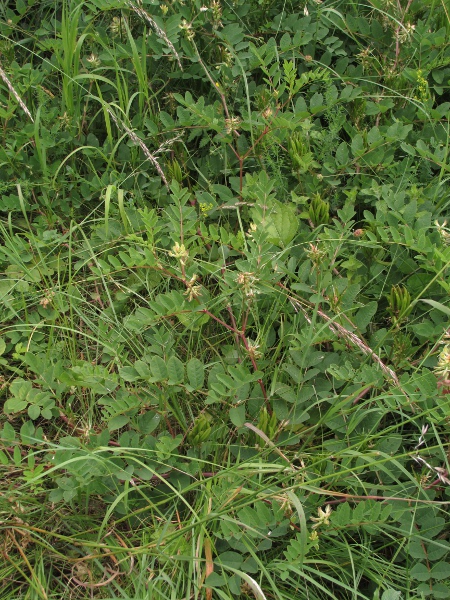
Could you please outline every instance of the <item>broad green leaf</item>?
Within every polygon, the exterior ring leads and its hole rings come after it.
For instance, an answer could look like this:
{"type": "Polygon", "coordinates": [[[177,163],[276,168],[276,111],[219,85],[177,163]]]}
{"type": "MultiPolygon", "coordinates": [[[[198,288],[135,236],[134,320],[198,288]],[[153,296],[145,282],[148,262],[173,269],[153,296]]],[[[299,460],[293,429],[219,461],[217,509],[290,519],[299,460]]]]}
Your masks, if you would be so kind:
{"type": "MultiPolygon", "coordinates": [[[[145,362],[141,360],[136,360],[133,366],[134,370],[138,373],[141,378],[145,379],[149,379],[152,375],[149,365],[145,362]]],[[[121,374],[123,378],[123,376],[122,371],[121,369],[121,374]]]]}
{"type": "Polygon", "coordinates": [[[427,581],[431,578],[431,574],[429,568],[424,563],[418,562],[413,567],[410,572],[411,577],[416,580],[421,581],[427,581]]]}
{"type": "Polygon", "coordinates": [[[450,577],[450,563],[441,561],[433,565],[431,572],[433,579],[442,580],[450,577]]]}
{"type": "Polygon", "coordinates": [[[244,425],[246,418],[246,411],[245,404],[241,404],[240,406],[234,407],[229,410],[229,414],[231,422],[237,427],[241,427],[244,425]]]}
{"type": "Polygon", "coordinates": [[[357,313],[354,315],[353,320],[355,324],[362,333],[364,333],[372,318],[377,312],[378,305],[376,301],[371,301],[359,309],[357,313]]]}
{"type": "Polygon", "coordinates": [[[361,134],[358,134],[354,136],[352,141],[351,146],[352,153],[354,157],[360,157],[364,154],[365,150],[363,138],[361,134]]]}
{"type": "Polygon", "coordinates": [[[139,431],[147,435],[151,433],[160,425],[161,419],[160,415],[153,411],[148,411],[142,415],[137,418],[137,427],[139,431]]]}
{"type": "Polygon", "coordinates": [[[114,417],[108,421],[108,430],[110,431],[114,431],[123,427],[130,421],[130,418],[126,415],[119,415],[115,417],[114,417]]]}
{"type": "Polygon", "coordinates": [[[11,424],[7,421],[3,424],[3,427],[0,432],[0,439],[6,442],[11,442],[15,440],[16,436],[15,430],[14,429],[11,424]]]}
{"type": "Polygon", "coordinates": [[[18,413],[27,408],[28,402],[15,397],[9,399],[5,402],[3,410],[5,414],[11,414],[18,413]]]}
{"type": "Polygon", "coordinates": [[[266,220],[266,229],[269,241],[274,244],[283,247],[289,244],[297,233],[299,222],[296,212],[295,206],[277,202],[274,209],[269,215],[266,220]]]}
{"type": "Polygon", "coordinates": [[[133,367],[129,366],[126,366],[119,369],[119,375],[125,380],[123,381],[132,382],[137,381],[142,378],[141,377],[137,370],[133,367]]]}
{"type": "Polygon", "coordinates": [[[234,567],[232,568],[237,568],[241,567],[243,560],[242,555],[236,552],[232,551],[226,551],[218,555],[217,560],[220,565],[234,567]]]}
{"type": "Polygon", "coordinates": [[[41,410],[39,406],[33,404],[28,407],[28,414],[31,419],[34,420],[38,418],[41,412],[41,410]]]}
{"type": "Polygon", "coordinates": [[[204,384],[204,365],[199,359],[194,357],[187,363],[186,367],[188,379],[191,386],[194,390],[198,390],[202,388],[204,384]]]}
{"type": "Polygon", "coordinates": [[[16,467],[20,467],[22,460],[21,450],[19,446],[17,444],[14,448],[13,452],[13,456],[14,464],[16,467]]]}
{"type": "Polygon", "coordinates": [[[184,366],[181,360],[174,356],[171,356],[167,362],[168,382],[171,385],[175,385],[184,382],[184,366]]]}
{"type": "Polygon", "coordinates": [[[221,575],[215,572],[211,572],[206,579],[204,584],[206,588],[210,587],[211,588],[221,587],[225,585],[226,583],[226,578],[221,575]]]}
{"type": "Polygon", "coordinates": [[[402,596],[402,592],[391,589],[389,589],[384,591],[382,595],[381,600],[401,600],[402,596]]]}
{"type": "Polygon", "coordinates": [[[439,600],[437,599],[447,600],[450,596],[450,589],[447,585],[440,583],[433,583],[432,589],[433,599],[439,600]]]}
{"type": "Polygon", "coordinates": [[[151,358],[150,365],[152,374],[155,381],[162,381],[167,379],[168,375],[166,365],[163,359],[156,355],[151,358]]]}

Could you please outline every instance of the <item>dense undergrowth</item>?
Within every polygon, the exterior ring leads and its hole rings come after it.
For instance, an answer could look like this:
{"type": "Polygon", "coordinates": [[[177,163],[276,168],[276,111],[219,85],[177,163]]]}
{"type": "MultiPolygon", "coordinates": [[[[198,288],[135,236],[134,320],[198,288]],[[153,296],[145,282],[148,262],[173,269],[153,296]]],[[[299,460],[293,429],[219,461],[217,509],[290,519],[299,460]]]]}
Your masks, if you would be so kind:
{"type": "Polygon", "coordinates": [[[367,2],[250,0],[211,1],[17,0],[0,6],[0,113],[2,118],[0,228],[0,587],[2,600],[98,599],[409,599],[450,597],[449,524],[450,257],[449,197],[450,24],[444,0],[371,0],[367,2]]]}

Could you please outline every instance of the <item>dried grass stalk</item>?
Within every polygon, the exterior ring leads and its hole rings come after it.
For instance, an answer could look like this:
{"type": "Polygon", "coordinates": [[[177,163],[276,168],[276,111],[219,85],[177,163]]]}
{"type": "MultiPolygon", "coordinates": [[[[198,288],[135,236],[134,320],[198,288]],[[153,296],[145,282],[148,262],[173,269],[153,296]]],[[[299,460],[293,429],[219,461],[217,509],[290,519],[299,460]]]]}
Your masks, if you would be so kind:
{"type": "Polygon", "coordinates": [[[172,43],[168,38],[166,34],[157,24],[145,10],[135,5],[131,2],[128,2],[128,6],[139,16],[148,23],[155,33],[162,39],[163,39],[174,55],[177,61],[180,70],[183,70],[180,58],[175,48],[172,43]]]}
{"type": "Polygon", "coordinates": [[[163,171],[161,167],[154,156],[143,142],[123,121],[119,121],[112,111],[109,109],[107,109],[108,113],[118,128],[122,128],[127,134],[133,142],[141,148],[147,158],[153,165],[157,171],[161,178],[165,186],[169,189],[169,185],[163,171]]]}
{"type": "Polygon", "coordinates": [[[1,78],[7,86],[10,91],[19,104],[22,109],[32,122],[34,122],[33,118],[30,112],[14,87],[4,71],[0,65],[0,76],[1,78]]]}

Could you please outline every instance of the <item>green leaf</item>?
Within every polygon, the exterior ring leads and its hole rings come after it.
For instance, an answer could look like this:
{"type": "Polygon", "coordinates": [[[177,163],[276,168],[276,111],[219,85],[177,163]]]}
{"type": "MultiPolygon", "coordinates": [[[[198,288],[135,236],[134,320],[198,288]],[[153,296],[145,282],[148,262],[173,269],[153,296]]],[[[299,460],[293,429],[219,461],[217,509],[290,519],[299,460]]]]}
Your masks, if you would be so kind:
{"type": "Polygon", "coordinates": [[[27,408],[28,402],[24,400],[20,400],[19,398],[14,397],[9,399],[5,402],[3,410],[5,414],[11,414],[18,413],[27,408]]]}
{"type": "Polygon", "coordinates": [[[119,369],[119,375],[125,380],[123,381],[132,382],[137,381],[142,378],[141,377],[138,372],[134,367],[128,366],[126,366],[119,369]]]}
{"type": "Polygon", "coordinates": [[[160,425],[161,419],[160,415],[153,411],[148,411],[142,415],[137,418],[137,427],[139,431],[147,435],[151,433],[160,425]]]}
{"type": "Polygon", "coordinates": [[[377,312],[378,305],[376,301],[371,301],[364,306],[360,308],[353,318],[355,324],[362,333],[364,333],[372,318],[377,312]]]}
{"type": "Polygon", "coordinates": [[[118,416],[111,418],[108,422],[108,430],[110,431],[114,431],[123,427],[130,421],[130,418],[126,415],[118,415],[118,416]]]}
{"type": "Polygon", "coordinates": [[[381,600],[401,600],[402,596],[402,592],[391,589],[388,589],[384,591],[382,595],[381,600]]]}
{"type": "Polygon", "coordinates": [[[15,446],[14,448],[13,455],[14,464],[16,467],[20,467],[22,461],[22,457],[20,448],[19,446],[15,446]]]}
{"type": "Polygon", "coordinates": [[[448,578],[450,575],[450,563],[445,562],[441,561],[434,565],[431,570],[431,574],[434,579],[440,580],[448,578]]]}
{"type": "Polygon", "coordinates": [[[37,405],[33,405],[33,404],[28,407],[28,413],[29,417],[33,420],[37,419],[41,413],[41,410],[39,406],[37,405]]]}
{"type": "MultiPolygon", "coordinates": [[[[134,368],[142,379],[150,379],[152,375],[149,365],[145,362],[141,360],[136,360],[133,366],[134,368]]],[[[121,373],[122,377],[123,377],[122,371],[121,373]]]]}
{"type": "Polygon", "coordinates": [[[3,338],[1,336],[0,339],[0,357],[4,353],[6,348],[6,344],[3,338]]]}
{"type": "Polygon", "coordinates": [[[194,357],[188,362],[186,366],[189,383],[194,390],[198,390],[202,388],[204,383],[204,366],[202,362],[198,359],[194,357]]]}
{"type": "Polygon", "coordinates": [[[237,427],[241,427],[244,425],[246,418],[246,411],[245,404],[241,404],[240,406],[234,407],[229,410],[229,414],[231,422],[237,427]]]}
{"type": "Polygon", "coordinates": [[[276,208],[272,211],[267,219],[267,224],[266,228],[268,236],[268,240],[272,243],[281,247],[284,247],[290,243],[297,232],[299,224],[295,205],[285,204],[276,202],[276,208]]]}
{"type": "Polygon", "coordinates": [[[213,572],[207,577],[204,584],[206,588],[210,587],[212,588],[221,587],[225,585],[226,583],[224,576],[220,575],[217,573],[213,572]]]}
{"type": "Polygon", "coordinates": [[[348,145],[346,142],[342,142],[338,147],[335,154],[336,161],[339,166],[342,166],[347,164],[349,160],[349,156],[348,145]]]}
{"type": "Polygon", "coordinates": [[[217,562],[221,565],[231,567],[236,569],[240,568],[243,562],[243,558],[241,554],[233,551],[226,551],[217,556],[217,562]]]}
{"type": "Polygon", "coordinates": [[[361,157],[364,153],[365,151],[363,138],[361,134],[356,134],[353,138],[351,145],[351,149],[354,157],[361,157]]]}
{"type": "Polygon", "coordinates": [[[419,562],[414,565],[410,572],[411,577],[416,580],[421,581],[428,581],[431,577],[430,571],[424,563],[419,562]]]}
{"type": "Polygon", "coordinates": [[[163,359],[156,355],[151,358],[150,365],[152,374],[155,381],[162,381],[167,379],[168,375],[166,365],[163,359]]]}
{"type": "Polygon", "coordinates": [[[4,424],[2,429],[0,433],[0,439],[6,442],[11,442],[15,440],[16,436],[15,430],[14,429],[10,423],[6,421],[4,424]]]}
{"type": "Polygon", "coordinates": [[[444,584],[440,583],[434,583],[433,586],[432,590],[433,596],[436,600],[438,599],[447,600],[450,596],[450,590],[448,586],[444,584]]]}
{"type": "Polygon", "coordinates": [[[184,382],[184,366],[181,360],[174,356],[171,356],[167,362],[168,382],[171,385],[175,385],[184,382]]]}

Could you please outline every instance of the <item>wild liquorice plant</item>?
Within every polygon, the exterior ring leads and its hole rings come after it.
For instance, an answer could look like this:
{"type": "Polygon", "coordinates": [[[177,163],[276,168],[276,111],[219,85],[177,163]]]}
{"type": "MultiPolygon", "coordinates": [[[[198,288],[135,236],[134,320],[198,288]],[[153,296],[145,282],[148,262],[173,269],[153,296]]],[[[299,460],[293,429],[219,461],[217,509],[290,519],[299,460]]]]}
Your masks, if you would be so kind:
{"type": "Polygon", "coordinates": [[[372,8],[323,3],[281,10],[275,2],[193,5],[102,2],[41,4],[35,12],[21,4],[4,12],[1,91],[4,116],[2,160],[1,320],[0,357],[3,412],[0,455],[6,490],[1,503],[5,561],[2,565],[5,597],[26,597],[29,585],[40,596],[101,591],[110,597],[287,597],[383,598],[446,597],[447,420],[448,348],[439,346],[448,325],[447,165],[447,22],[443,6],[383,4],[372,8]]]}

